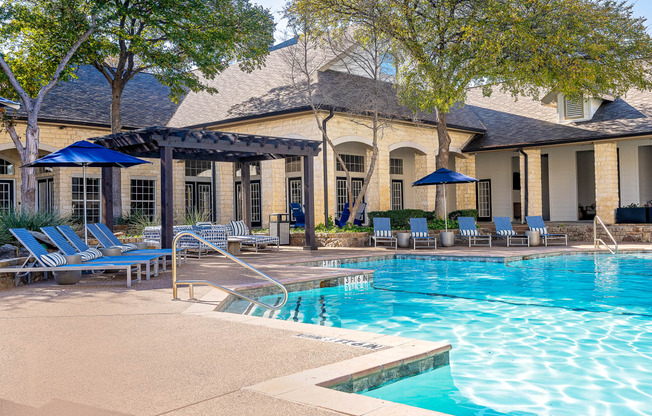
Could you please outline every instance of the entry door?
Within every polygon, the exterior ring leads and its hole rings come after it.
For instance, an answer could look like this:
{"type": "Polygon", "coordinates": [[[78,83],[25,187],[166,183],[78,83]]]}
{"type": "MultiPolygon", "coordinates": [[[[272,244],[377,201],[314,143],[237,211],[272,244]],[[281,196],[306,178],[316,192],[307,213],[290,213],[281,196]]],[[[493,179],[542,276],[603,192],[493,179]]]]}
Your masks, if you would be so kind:
{"type": "Polygon", "coordinates": [[[290,205],[292,203],[297,203],[301,205],[303,204],[302,197],[302,180],[299,176],[298,178],[292,178],[288,179],[288,193],[287,191],[288,199],[288,212],[290,212],[291,217],[291,221],[294,222],[295,218],[293,217],[292,212],[290,205]]]}
{"type": "Polygon", "coordinates": [[[391,185],[391,210],[398,210],[403,209],[403,180],[392,180],[391,185]]]}
{"type": "Polygon", "coordinates": [[[6,212],[10,211],[15,207],[14,190],[14,180],[0,180],[0,212],[6,212]]]}
{"type": "MultiPolygon", "coordinates": [[[[251,196],[251,205],[250,209],[251,215],[252,227],[262,227],[262,204],[260,180],[255,180],[250,182],[251,196]]],[[[235,199],[236,217],[239,221],[243,219],[242,210],[242,186],[241,182],[236,182],[236,194],[235,199]]]]}
{"type": "Polygon", "coordinates": [[[54,208],[54,196],[53,178],[47,178],[45,179],[39,179],[37,183],[37,187],[38,209],[41,212],[52,212],[54,208]]]}
{"type": "Polygon", "coordinates": [[[492,217],[491,190],[491,180],[481,180],[477,182],[477,186],[476,190],[477,194],[477,198],[478,220],[483,221],[491,221],[492,217]]]}
{"type": "Polygon", "coordinates": [[[189,213],[193,211],[211,213],[211,190],[212,188],[211,183],[205,182],[186,182],[186,211],[189,213]]]}

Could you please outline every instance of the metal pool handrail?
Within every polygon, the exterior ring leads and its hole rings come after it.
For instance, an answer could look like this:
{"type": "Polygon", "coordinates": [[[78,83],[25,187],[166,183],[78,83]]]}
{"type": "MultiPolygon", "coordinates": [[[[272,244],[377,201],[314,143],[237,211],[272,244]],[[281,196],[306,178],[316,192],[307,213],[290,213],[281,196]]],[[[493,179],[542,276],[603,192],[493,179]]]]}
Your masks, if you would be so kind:
{"type": "Polygon", "coordinates": [[[613,236],[599,216],[595,215],[593,223],[594,233],[594,248],[599,248],[600,244],[604,245],[608,250],[612,254],[618,254],[618,244],[613,236]],[[597,226],[598,222],[606,232],[612,241],[614,245],[614,249],[611,248],[606,242],[601,239],[597,237],[597,226]]]}
{"type": "Polygon", "coordinates": [[[276,305],[270,305],[256,300],[218,284],[209,281],[201,280],[177,280],[177,263],[173,262],[172,270],[173,276],[173,298],[178,299],[177,287],[180,285],[189,285],[189,297],[194,299],[193,286],[198,285],[210,286],[246,300],[252,303],[265,308],[273,310],[279,310],[286,304],[288,297],[287,289],[281,283],[227,252],[194,233],[189,231],[185,231],[177,234],[174,239],[172,244],[173,258],[176,258],[176,253],[178,240],[184,236],[189,236],[203,243],[222,254],[230,260],[254,272],[280,288],[283,294],[283,299],[281,303],[276,305]]]}

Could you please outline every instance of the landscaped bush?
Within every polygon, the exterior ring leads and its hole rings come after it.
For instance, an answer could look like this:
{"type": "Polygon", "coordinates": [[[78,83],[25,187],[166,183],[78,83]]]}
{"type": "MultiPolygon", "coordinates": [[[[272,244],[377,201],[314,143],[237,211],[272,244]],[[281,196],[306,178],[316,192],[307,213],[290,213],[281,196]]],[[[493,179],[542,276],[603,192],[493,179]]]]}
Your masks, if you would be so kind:
{"type": "Polygon", "coordinates": [[[416,209],[403,209],[401,210],[377,211],[372,211],[368,213],[370,223],[373,224],[373,218],[377,217],[381,217],[389,218],[391,223],[392,229],[409,230],[411,226],[409,222],[410,218],[426,218],[430,222],[436,218],[433,212],[416,209]]]}
{"type": "Polygon", "coordinates": [[[124,215],[115,220],[116,225],[123,225],[127,226],[125,233],[129,236],[140,236],[145,228],[149,226],[157,226],[161,225],[160,217],[156,217],[153,219],[151,219],[140,211],[134,211],[129,214],[124,215]]]}
{"type": "Polygon", "coordinates": [[[457,220],[457,218],[462,217],[473,217],[477,222],[478,214],[478,210],[476,209],[466,209],[462,210],[459,210],[453,211],[448,214],[449,219],[453,220],[457,220]]]}
{"type": "Polygon", "coordinates": [[[16,244],[17,242],[9,230],[11,228],[24,228],[31,231],[40,231],[40,227],[51,226],[56,226],[66,224],[77,226],[72,216],[68,214],[63,214],[56,212],[32,212],[28,210],[14,210],[0,213],[0,245],[9,244],[16,244]]]}

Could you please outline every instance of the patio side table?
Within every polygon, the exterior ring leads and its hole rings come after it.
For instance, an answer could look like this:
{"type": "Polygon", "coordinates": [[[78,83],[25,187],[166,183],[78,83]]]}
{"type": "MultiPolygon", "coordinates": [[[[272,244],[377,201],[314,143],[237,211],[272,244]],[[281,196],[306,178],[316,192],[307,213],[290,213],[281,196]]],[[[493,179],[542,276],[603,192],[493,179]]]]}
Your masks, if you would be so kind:
{"type": "Polygon", "coordinates": [[[535,246],[539,246],[540,244],[540,235],[538,231],[526,231],[525,233],[528,237],[530,245],[530,247],[535,246]]]}
{"type": "Polygon", "coordinates": [[[410,237],[411,233],[407,232],[398,232],[397,235],[397,242],[399,247],[404,248],[408,248],[410,244],[409,245],[410,237]]]}

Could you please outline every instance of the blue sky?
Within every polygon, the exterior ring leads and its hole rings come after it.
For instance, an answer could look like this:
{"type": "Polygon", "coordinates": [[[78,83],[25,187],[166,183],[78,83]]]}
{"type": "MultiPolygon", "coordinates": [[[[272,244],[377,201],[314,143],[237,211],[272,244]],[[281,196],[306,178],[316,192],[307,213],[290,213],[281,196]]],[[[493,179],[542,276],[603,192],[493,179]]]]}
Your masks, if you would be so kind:
{"type": "MultiPolygon", "coordinates": [[[[252,0],[252,2],[259,4],[269,9],[272,13],[277,24],[275,37],[277,41],[285,40],[285,34],[286,22],[281,19],[282,14],[282,10],[287,0],[252,0]]],[[[630,0],[630,3],[634,5],[634,9],[636,14],[647,18],[648,31],[652,33],[650,26],[652,23],[652,0],[630,0]]]]}

